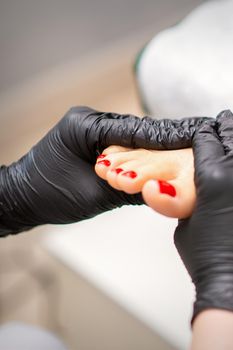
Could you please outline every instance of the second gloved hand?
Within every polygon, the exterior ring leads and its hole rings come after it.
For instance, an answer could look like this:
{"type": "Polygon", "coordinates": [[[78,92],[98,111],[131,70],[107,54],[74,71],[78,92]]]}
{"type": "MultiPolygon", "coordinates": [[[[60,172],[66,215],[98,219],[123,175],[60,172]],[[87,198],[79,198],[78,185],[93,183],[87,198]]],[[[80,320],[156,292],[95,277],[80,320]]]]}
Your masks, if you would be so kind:
{"type": "Polygon", "coordinates": [[[180,221],[175,233],[175,244],[180,255],[189,273],[196,288],[196,300],[194,305],[193,320],[201,312],[207,309],[222,309],[233,311],[233,114],[229,111],[224,111],[217,118],[216,125],[203,124],[198,132],[195,134],[193,144],[195,171],[195,182],[197,194],[197,200],[195,209],[191,217],[188,219],[180,221]]]}

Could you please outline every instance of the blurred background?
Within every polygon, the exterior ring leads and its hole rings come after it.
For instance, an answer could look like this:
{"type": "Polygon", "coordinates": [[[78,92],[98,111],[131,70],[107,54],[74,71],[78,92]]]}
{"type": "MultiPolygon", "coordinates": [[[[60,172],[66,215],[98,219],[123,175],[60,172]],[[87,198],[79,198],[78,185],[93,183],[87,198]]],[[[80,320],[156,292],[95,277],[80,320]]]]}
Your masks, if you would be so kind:
{"type": "MultiPolygon", "coordinates": [[[[0,0],[0,9],[0,162],[7,164],[21,156],[53,126],[71,106],[84,104],[102,110],[143,115],[133,72],[133,65],[137,54],[148,41],[160,31],[177,23],[193,9],[204,1],[198,0],[74,0],[0,0]]],[[[175,349],[174,345],[170,344],[146,324],[111,299],[111,295],[98,288],[76,270],[72,269],[47,248],[43,240],[49,229],[39,228],[25,234],[0,240],[0,324],[15,320],[37,325],[54,332],[73,350],[154,349],[175,349]]]]}

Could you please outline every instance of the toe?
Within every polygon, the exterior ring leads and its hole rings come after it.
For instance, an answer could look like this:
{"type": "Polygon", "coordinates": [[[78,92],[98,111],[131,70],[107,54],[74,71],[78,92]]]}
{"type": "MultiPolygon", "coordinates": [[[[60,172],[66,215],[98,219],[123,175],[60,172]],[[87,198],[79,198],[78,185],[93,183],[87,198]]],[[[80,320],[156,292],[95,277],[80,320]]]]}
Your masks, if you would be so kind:
{"type": "Polygon", "coordinates": [[[134,194],[140,192],[142,188],[142,186],[144,182],[145,181],[140,172],[141,167],[144,161],[140,160],[132,160],[122,164],[107,174],[109,183],[110,185],[114,180],[115,186],[116,186],[123,191],[129,194],[134,194]]]}
{"type": "Polygon", "coordinates": [[[116,166],[123,161],[123,162],[128,160],[129,159],[129,155],[126,157],[123,156],[124,153],[131,153],[128,151],[133,151],[129,148],[126,148],[121,146],[113,145],[103,150],[103,152],[97,158],[95,166],[95,171],[99,177],[100,177],[105,180],[106,180],[106,175],[108,171],[116,166]]]}
{"type": "MultiPolygon", "coordinates": [[[[123,168],[123,165],[131,161],[135,161],[133,160],[136,159],[142,163],[142,161],[144,158],[144,153],[146,153],[140,150],[130,151],[108,153],[108,149],[106,149],[97,159],[97,161],[95,165],[95,171],[101,178],[106,180],[108,171],[110,171],[115,168],[123,168]]],[[[110,146],[113,147],[119,147],[117,146],[110,146]]]]}
{"type": "Polygon", "coordinates": [[[186,180],[178,179],[172,180],[168,182],[151,180],[145,183],[142,190],[142,194],[145,202],[149,206],[156,211],[160,213],[169,217],[180,218],[185,218],[189,217],[192,213],[195,203],[195,189],[188,177],[186,180]]]}
{"type": "Polygon", "coordinates": [[[103,154],[102,157],[98,157],[97,161],[95,165],[95,171],[102,179],[107,180],[107,173],[113,169],[118,167],[121,164],[128,161],[128,160],[130,156],[129,153],[131,152],[123,152],[119,153],[114,153],[107,155],[103,154]]]}
{"type": "Polygon", "coordinates": [[[106,178],[106,174],[109,169],[111,165],[111,161],[107,155],[106,157],[103,153],[102,157],[100,156],[99,156],[95,165],[95,171],[98,176],[105,180],[106,178]]]}
{"type": "Polygon", "coordinates": [[[118,169],[123,169],[118,173],[118,177],[116,174],[112,174],[112,171],[108,173],[107,178],[111,185],[113,180],[116,189],[116,186],[125,192],[130,194],[134,194],[142,191],[143,186],[148,180],[153,179],[158,179],[162,178],[166,180],[170,180],[175,178],[176,173],[172,169],[168,172],[167,167],[163,162],[158,162],[148,161],[147,157],[143,159],[132,160],[126,163],[120,165],[118,169]]]}
{"type": "Polygon", "coordinates": [[[109,170],[106,174],[106,179],[111,187],[112,187],[117,190],[123,190],[121,186],[119,185],[117,180],[118,176],[122,171],[123,173],[123,169],[119,167],[109,170]]]}
{"type": "Polygon", "coordinates": [[[102,154],[107,155],[113,154],[114,153],[118,153],[132,151],[133,149],[120,146],[116,145],[112,145],[103,150],[102,154]]]}

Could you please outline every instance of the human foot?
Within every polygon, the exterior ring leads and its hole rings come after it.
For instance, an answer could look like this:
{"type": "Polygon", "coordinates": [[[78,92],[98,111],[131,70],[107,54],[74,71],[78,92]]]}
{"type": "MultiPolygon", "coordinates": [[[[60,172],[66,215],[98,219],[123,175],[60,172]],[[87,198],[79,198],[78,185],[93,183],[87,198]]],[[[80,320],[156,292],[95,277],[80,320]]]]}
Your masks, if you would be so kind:
{"type": "Polygon", "coordinates": [[[156,211],[170,217],[184,218],[191,215],[195,202],[196,197],[193,176],[194,173],[192,149],[187,149],[167,151],[159,151],[140,149],[131,149],[118,146],[111,146],[104,150],[102,155],[98,158],[95,167],[95,171],[101,178],[105,180],[114,188],[130,194],[141,192],[146,203],[156,211]]]}

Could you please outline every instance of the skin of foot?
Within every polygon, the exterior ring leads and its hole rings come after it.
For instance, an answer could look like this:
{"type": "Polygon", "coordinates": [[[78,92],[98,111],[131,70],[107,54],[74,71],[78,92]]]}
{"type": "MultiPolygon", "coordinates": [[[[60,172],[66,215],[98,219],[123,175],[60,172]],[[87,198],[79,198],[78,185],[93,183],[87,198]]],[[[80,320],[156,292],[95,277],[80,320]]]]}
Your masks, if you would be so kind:
{"type": "Polygon", "coordinates": [[[118,190],[131,194],[142,192],[145,203],[158,212],[169,217],[182,218],[186,218],[191,215],[195,204],[196,196],[194,181],[194,174],[193,153],[191,148],[178,150],[160,151],[140,149],[131,149],[118,146],[110,146],[104,150],[102,154],[98,157],[95,167],[97,175],[108,182],[110,186],[118,190]]]}

